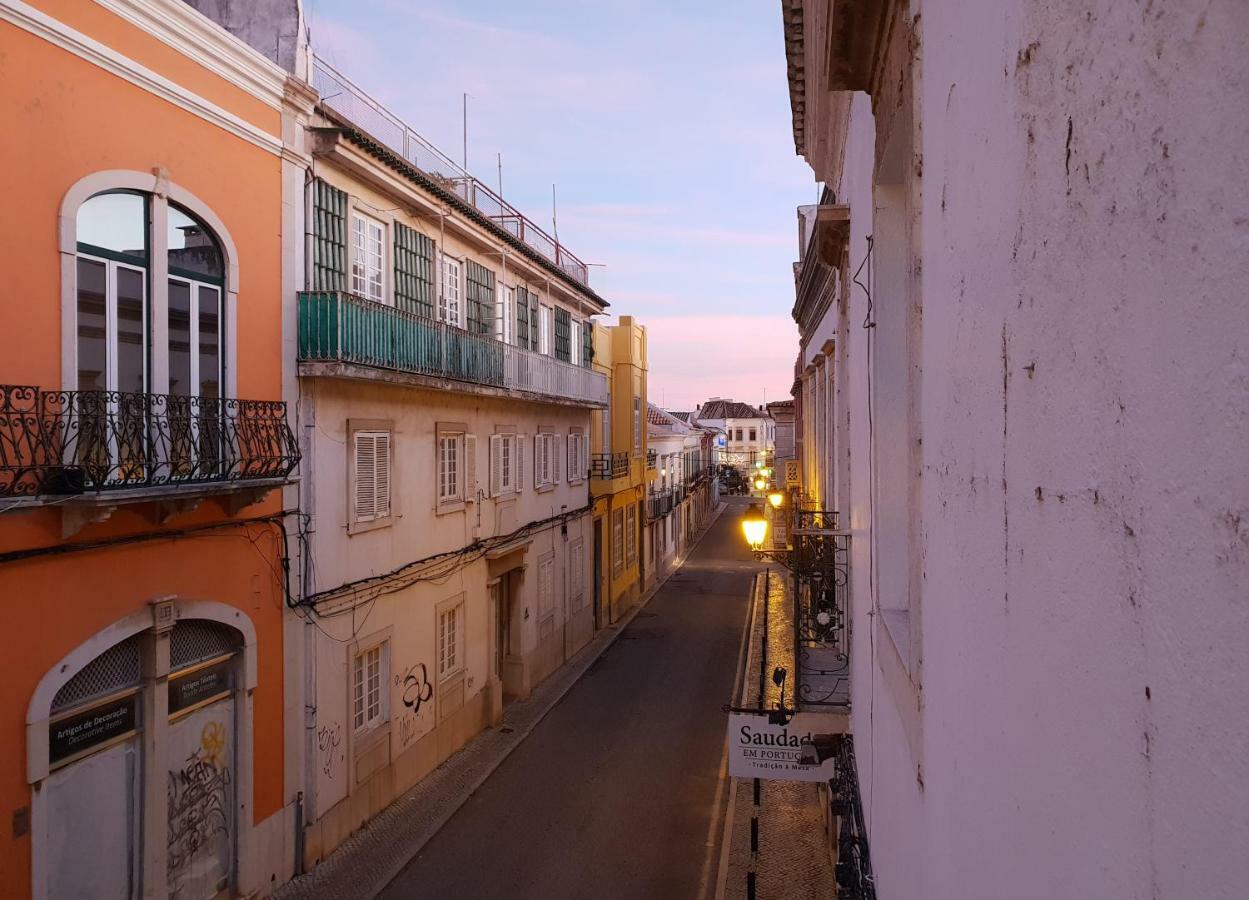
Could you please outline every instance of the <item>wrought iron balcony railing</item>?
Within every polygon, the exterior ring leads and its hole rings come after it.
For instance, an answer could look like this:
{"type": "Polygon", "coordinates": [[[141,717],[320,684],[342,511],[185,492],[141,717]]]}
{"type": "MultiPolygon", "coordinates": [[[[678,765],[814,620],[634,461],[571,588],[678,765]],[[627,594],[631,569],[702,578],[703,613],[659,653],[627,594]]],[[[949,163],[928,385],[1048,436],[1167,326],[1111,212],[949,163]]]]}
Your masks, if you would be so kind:
{"type": "Polygon", "coordinates": [[[588,268],[586,264],[507,202],[496,192],[470,174],[320,57],[313,57],[312,82],[321,95],[321,105],[362,130],[476,209],[485,216],[580,283],[588,286],[588,268]]]}
{"type": "Polygon", "coordinates": [[[656,469],[657,457],[657,451],[653,450],[647,450],[647,469],[652,471],[656,469]]]}
{"type": "Polygon", "coordinates": [[[839,516],[836,511],[800,510],[795,512],[787,564],[794,575],[795,597],[795,616],[796,696],[800,707],[849,707],[849,642],[846,595],[848,581],[849,535],[836,530],[839,516]]]}
{"type": "Polygon", "coordinates": [[[344,292],[300,292],[299,297],[299,359],[308,362],[340,362],[533,393],[597,407],[607,406],[608,387],[605,374],[503,343],[495,339],[344,292]]]}
{"type": "Polygon", "coordinates": [[[285,402],[198,398],[160,394],[93,391],[48,391],[26,385],[0,385],[0,499],[72,495],[104,490],[287,478],[300,460],[297,443],[287,422],[285,402]]]}
{"type": "Polygon", "coordinates": [[[612,454],[602,453],[593,454],[591,458],[591,477],[608,480],[629,476],[629,454],[625,452],[612,454]]]}
{"type": "Polygon", "coordinates": [[[675,505],[673,492],[670,488],[648,494],[647,499],[647,512],[649,520],[657,520],[671,514],[675,505]]]}

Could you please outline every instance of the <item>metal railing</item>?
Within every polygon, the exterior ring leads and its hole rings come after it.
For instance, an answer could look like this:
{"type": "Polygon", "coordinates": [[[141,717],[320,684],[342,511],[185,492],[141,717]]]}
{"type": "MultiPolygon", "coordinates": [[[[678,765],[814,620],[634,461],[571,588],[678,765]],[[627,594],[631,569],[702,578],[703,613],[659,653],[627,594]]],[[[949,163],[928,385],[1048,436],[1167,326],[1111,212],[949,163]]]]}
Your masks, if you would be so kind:
{"type": "Polygon", "coordinates": [[[657,451],[653,450],[647,450],[646,464],[647,470],[655,470],[657,461],[657,451]]]}
{"type": "Polygon", "coordinates": [[[161,394],[96,391],[49,391],[26,385],[0,385],[0,499],[66,496],[101,490],[281,478],[288,477],[300,460],[296,439],[287,422],[285,402],[200,398],[161,394]]]}
{"type": "Polygon", "coordinates": [[[654,521],[670,514],[674,507],[674,499],[672,489],[666,489],[661,491],[654,492],[647,495],[647,509],[648,519],[654,521]]]}
{"type": "Polygon", "coordinates": [[[313,55],[313,85],[320,94],[320,105],[360,128],[424,173],[445,189],[459,197],[583,285],[589,286],[587,265],[483,183],[471,175],[323,59],[313,55]]]}
{"type": "Polygon", "coordinates": [[[849,641],[846,596],[848,581],[849,535],[836,530],[839,517],[836,511],[800,509],[795,511],[790,535],[789,566],[794,575],[795,608],[794,625],[795,656],[797,660],[795,692],[799,707],[847,707],[849,703],[849,641]]]}
{"type": "Polygon", "coordinates": [[[627,477],[629,473],[629,454],[625,452],[612,454],[604,453],[591,454],[591,476],[607,480],[616,478],[627,477]]]}
{"type": "Polygon", "coordinates": [[[299,297],[299,359],[306,361],[336,361],[473,383],[605,406],[609,397],[606,375],[502,342],[486,335],[475,334],[451,325],[342,292],[300,292],[299,297]]]}

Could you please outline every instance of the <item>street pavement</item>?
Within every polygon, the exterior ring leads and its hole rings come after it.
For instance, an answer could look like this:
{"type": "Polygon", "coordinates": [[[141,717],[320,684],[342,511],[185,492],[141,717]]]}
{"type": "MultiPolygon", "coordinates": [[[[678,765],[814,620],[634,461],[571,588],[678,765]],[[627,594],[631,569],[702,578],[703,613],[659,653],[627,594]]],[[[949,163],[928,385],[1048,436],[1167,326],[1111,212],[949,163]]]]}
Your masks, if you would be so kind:
{"type": "Polygon", "coordinates": [[[744,502],[733,499],[687,560],[580,681],[380,895],[388,900],[404,898],[676,898],[693,900],[713,894],[726,795],[721,774],[725,721],[721,708],[733,691],[752,578],[759,568],[744,547],[738,521],[744,502]]]}

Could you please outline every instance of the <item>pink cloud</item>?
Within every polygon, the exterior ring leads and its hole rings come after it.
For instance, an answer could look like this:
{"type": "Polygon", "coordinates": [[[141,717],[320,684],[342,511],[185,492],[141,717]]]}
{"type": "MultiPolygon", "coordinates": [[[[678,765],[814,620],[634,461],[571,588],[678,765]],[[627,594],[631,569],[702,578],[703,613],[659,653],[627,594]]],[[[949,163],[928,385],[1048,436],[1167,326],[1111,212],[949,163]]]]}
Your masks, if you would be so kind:
{"type": "Polygon", "coordinates": [[[752,403],[788,398],[798,346],[797,328],[786,315],[726,315],[650,317],[638,320],[648,329],[649,395],[651,401],[674,409],[688,409],[712,396],[728,397],[752,403]]]}

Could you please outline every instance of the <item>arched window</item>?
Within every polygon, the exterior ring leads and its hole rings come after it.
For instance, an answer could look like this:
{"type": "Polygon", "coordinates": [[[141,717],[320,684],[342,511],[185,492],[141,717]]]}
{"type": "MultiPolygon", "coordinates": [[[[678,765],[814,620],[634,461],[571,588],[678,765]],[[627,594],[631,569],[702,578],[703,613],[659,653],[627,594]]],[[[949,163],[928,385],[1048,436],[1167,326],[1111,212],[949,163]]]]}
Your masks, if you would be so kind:
{"type": "Polygon", "coordinates": [[[186,211],[171,205],[167,217],[169,376],[168,393],[178,396],[217,399],[222,396],[222,335],[224,274],[220,247],[208,227],[186,211]]]}
{"type": "Polygon", "coordinates": [[[78,209],[77,310],[78,364],[78,391],[145,392],[148,382],[148,362],[149,204],[146,195],[130,192],[110,192],[91,197],[78,209]]]}

